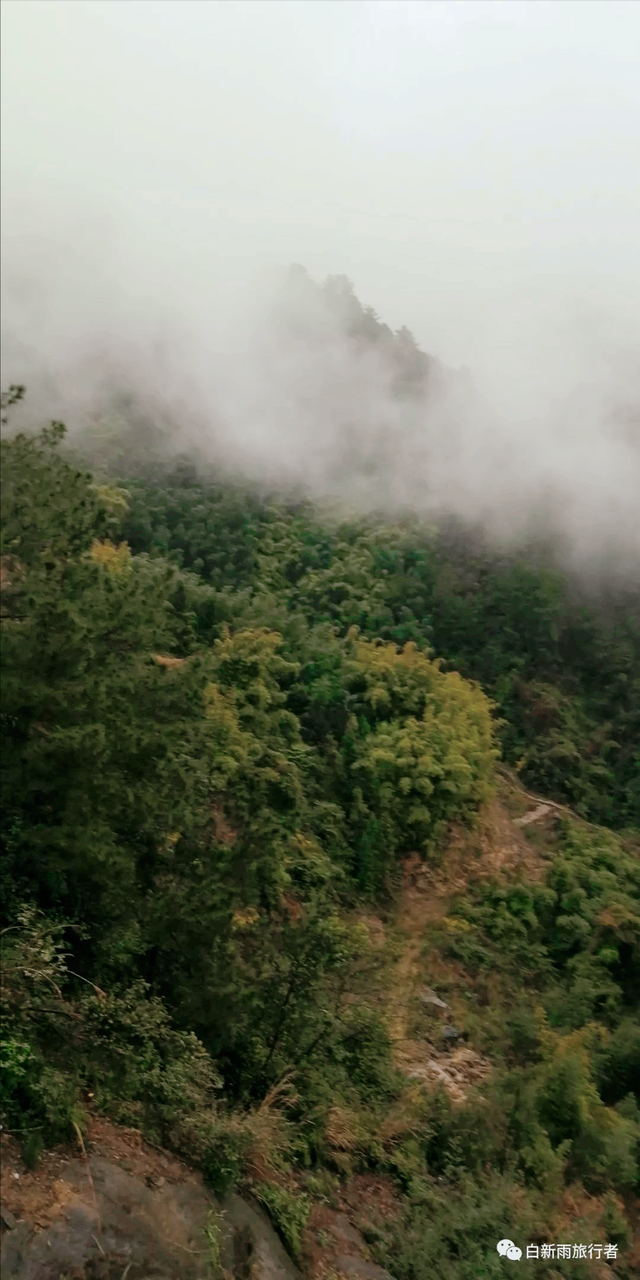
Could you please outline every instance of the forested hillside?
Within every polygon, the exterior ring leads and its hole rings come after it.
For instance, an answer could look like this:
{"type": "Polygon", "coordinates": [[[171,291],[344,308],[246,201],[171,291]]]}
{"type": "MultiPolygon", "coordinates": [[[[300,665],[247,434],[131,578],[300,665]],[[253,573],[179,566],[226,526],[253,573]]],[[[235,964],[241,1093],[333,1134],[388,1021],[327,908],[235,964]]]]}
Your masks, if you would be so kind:
{"type": "MultiPolygon", "coordinates": [[[[237,483],[187,458],[171,459],[105,434],[71,450],[57,423],[36,434],[7,435],[2,444],[2,1124],[21,1144],[25,1164],[36,1166],[44,1147],[82,1133],[91,1114],[102,1113],[189,1158],[219,1195],[236,1185],[254,1190],[302,1268],[311,1268],[314,1214],[319,1204],[334,1204],[354,1176],[387,1180],[396,1210],[387,1221],[369,1222],[367,1244],[397,1280],[501,1276],[510,1265],[494,1248],[504,1234],[547,1240],[559,1222],[579,1240],[589,1228],[619,1245],[606,1273],[586,1261],[521,1261],[525,1276],[631,1275],[640,1149],[640,597],[632,585],[600,589],[563,569],[547,545],[497,551],[482,532],[451,520],[427,525],[416,515],[359,515],[237,483]],[[482,1067],[459,1098],[437,1081],[416,1086],[393,1047],[393,975],[406,944],[402,912],[411,860],[441,881],[442,910],[420,917],[421,973],[455,1011],[457,1036],[482,1067]],[[529,791],[555,802],[550,825],[518,836],[519,861],[474,878],[492,838],[488,813],[509,824],[537,801],[529,791]],[[466,853],[453,878],[453,847],[466,853]]],[[[430,369],[408,335],[394,336],[360,308],[357,319],[399,353],[399,396],[430,369]]]]}
{"type": "Polygon", "coordinates": [[[437,528],[425,527],[415,517],[392,523],[371,518],[333,519],[306,505],[256,499],[256,495],[204,482],[187,463],[141,481],[123,478],[130,491],[130,507],[123,530],[133,551],[159,554],[204,579],[216,592],[198,614],[207,628],[226,616],[228,594],[233,591],[235,618],[262,616],[266,622],[298,619],[311,628],[325,622],[343,631],[357,625],[362,635],[402,645],[409,641],[429,650],[468,679],[477,680],[498,705],[505,721],[500,734],[506,756],[529,784],[571,804],[580,814],[614,826],[637,825],[640,818],[640,592],[620,587],[610,593],[596,592],[560,570],[548,553],[533,545],[516,553],[495,552],[482,533],[451,522],[437,528]]]}

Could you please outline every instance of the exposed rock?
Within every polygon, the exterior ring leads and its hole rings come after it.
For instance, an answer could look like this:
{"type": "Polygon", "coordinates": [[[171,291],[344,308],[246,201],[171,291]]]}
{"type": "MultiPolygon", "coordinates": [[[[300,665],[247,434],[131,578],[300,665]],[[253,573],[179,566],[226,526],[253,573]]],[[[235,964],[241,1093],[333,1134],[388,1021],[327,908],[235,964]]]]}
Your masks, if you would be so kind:
{"type": "Polygon", "coordinates": [[[437,996],[437,995],[432,989],[423,988],[418,993],[418,997],[422,1003],[445,1010],[449,1008],[447,1004],[437,996]]]}
{"type": "Polygon", "coordinates": [[[476,1087],[489,1077],[492,1069],[491,1064],[474,1050],[464,1045],[454,1044],[439,1053],[427,1042],[407,1041],[403,1046],[398,1062],[399,1067],[409,1079],[432,1085],[442,1084],[454,1103],[465,1102],[470,1088],[476,1087]]]}
{"type": "Polygon", "coordinates": [[[448,1043],[454,1043],[463,1038],[465,1033],[455,1026],[453,1025],[446,1025],[442,1031],[442,1038],[448,1043]]]}
{"type": "Polygon", "coordinates": [[[264,1211],[258,1206],[234,1193],[227,1198],[222,1207],[225,1222],[232,1231],[233,1249],[233,1271],[238,1280],[301,1280],[301,1274],[281,1243],[264,1211]]]}
{"type": "Polygon", "coordinates": [[[19,1159],[17,1147],[9,1138],[3,1141],[3,1229],[1,1267],[3,1280],[121,1280],[204,1280],[212,1280],[211,1229],[217,1230],[219,1259],[227,1277],[248,1280],[301,1280],[299,1271],[287,1253],[264,1211],[234,1194],[221,1207],[197,1175],[176,1158],[145,1145],[138,1133],[95,1120],[86,1141],[88,1159],[79,1159],[69,1147],[47,1153],[35,1171],[21,1169],[19,1179],[12,1179],[19,1159]]]}
{"type": "Polygon", "coordinates": [[[103,1272],[106,1277],[119,1266],[120,1276],[128,1265],[127,1280],[146,1280],[150,1276],[170,1280],[209,1280],[206,1227],[215,1204],[202,1185],[190,1179],[182,1184],[152,1190],[126,1170],[99,1156],[88,1161],[96,1200],[91,1195],[85,1161],[71,1160],[60,1177],[70,1194],[60,1200],[58,1216],[42,1230],[36,1230],[34,1222],[24,1221],[17,1230],[7,1233],[2,1245],[2,1273],[4,1280],[56,1280],[65,1274],[76,1280],[103,1272]]]}

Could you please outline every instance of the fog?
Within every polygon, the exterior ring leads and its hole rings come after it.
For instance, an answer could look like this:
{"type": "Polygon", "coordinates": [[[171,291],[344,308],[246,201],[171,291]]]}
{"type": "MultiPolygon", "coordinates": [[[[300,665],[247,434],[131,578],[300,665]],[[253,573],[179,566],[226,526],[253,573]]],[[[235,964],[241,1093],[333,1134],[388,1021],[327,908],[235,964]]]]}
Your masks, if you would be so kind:
{"type": "Polygon", "coordinates": [[[65,413],[76,430],[108,405],[112,391],[125,387],[145,409],[174,423],[174,445],[277,485],[301,484],[317,497],[347,496],[355,505],[447,512],[484,521],[497,536],[519,535],[531,525],[557,526],[584,564],[612,546],[624,566],[640,563],[640,5],[630,3],[373,2],[120,0],[5,0],[2,12],[2,382],[27,382],[31,403],[47,417],[65,413]],[[344,321],[313,287],[282,288],[282,268],[302,263],[314,280],[343,273],[393,331],[405,325],[434,360],[426,396],[398,399],[388,345],[353,346],[344,321]]]}

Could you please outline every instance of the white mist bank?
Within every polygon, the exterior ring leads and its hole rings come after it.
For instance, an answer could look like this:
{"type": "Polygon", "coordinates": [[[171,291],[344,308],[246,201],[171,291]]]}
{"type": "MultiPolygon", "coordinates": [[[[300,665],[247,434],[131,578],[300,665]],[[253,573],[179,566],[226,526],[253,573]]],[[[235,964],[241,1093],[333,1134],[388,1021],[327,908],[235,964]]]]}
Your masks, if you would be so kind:
{"type": "Polygon", "coordinates": [[[189,279],[156,309],[152,289],[126,275],[105,283],[100,264],[70,238],[60,238],[47,266],[40,260],[35,278],[16,272],[3,307],[3,381],[24,382],[31,392],[24,414],[66,417],[74,434],[106,414],[116,392],[127,391],[140,411],[172,422],[174,448],[278,488],[296,486],[319,499],[345,497],[356,507],[452,514],[484,524],[499,538],[517,538],[542,519],[555,525],[582,560],[614,546],[625,559],[640,555],[640,387],[638,365],[621,346],[594,350],[583,330],[569,327],[551,345],[549,331],[530,333],[521,347],[516,334],[497,334],[492,360],[465,376],[435,365],[425,397],[400,400],[392,386],[396,371],[385,346],[358,346],[313,287],[284,310],[278,290],[264,278],[252,288],[213,289],[210,302],[188,296],[189,279]]]}
{"type": "Polygon", "coordinates": [[[110,410],[115,393],[125,389],[142,412],[170,423],[173,447],[275,487],[297,486],[319,499],[339,496],[360,507],[450,514],[482,523],[499,539],[517,539],[531,529],[555,530],[583,566],[613,554],[624,571],[640,566],[640,190],[636,174],[640,90],[632,50],[635,6],[462,5],[238,4],[40,4],[5,3],[3,15],[2,377],[28,386],[26,406],[14,421],[63,417],[77,433],[110,410]],[[386,346],[355,346],[311,286],[283,304],[276,265],[303,261],[315,279],[343,270],[394,329],[406,323],[431,356],[469,372],[434,368],[428,394],[420,401],[399,400],[386,346]]]}

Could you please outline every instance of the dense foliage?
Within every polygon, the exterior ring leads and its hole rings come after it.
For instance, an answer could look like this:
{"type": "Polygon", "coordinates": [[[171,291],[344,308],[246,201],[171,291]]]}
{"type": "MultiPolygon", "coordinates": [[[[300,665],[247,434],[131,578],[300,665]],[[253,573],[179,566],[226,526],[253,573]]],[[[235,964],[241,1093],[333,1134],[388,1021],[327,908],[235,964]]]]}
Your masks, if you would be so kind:
{"type": "Polygon", "coordinates": [[[535,556],[497,554],[462,530],[345,517],[222,484],[181,463],[96,477],[74,465],[57,424],[38,436],[16,436],[2,443],[2,1069],[0,1096],[4,1122],[24,1136],[25,1159],[84,1120],[88,1102],[197,1160],[218,1189],[249,1175],[294,1252],[299,1252],[310,1201],[287,1184],[282,1171],[377,1169],[391,1174],[405,1194],[403,1221],[372,1242],[399,1280],[504,1274],[494,1248],[507,1220],[534,1239],[565,1184],[607,1196],[612,1233],[628,1231],[616,1200],[638,1187],[640,1043],[640,871],[632,831],[640,815],[640,654],[637,600],[585,600],[573,583],[535,556]],[[414,852],[438,866],[451,822],[469,827],[493,792],[499,742],[524,780],[625,835],[564,818],[543,880],[480,888],[452,907],[439,939],[440,954],[461,967],[470,988],[467,1032],[497,1065],[483,1098],[455,1108],[440,1092],[407,1102],[406,1084],[393,1065],[388,1029],[375,995],[380,963],[354,907],[393,904],[403,858],[414,852]]]}
{"type": "Polygon", "coordinates": [[[631,586],[597,591],[560,569],[547,549],[532,547],[508,554],[495,552],[480,533],[452,525],[431,529],[410,518],[392,525],[382,520],[325,515],[303,504],[287,504],[204,480],[186,462],[144,479],[123,476],[132,497],[123,532],[133,550],[167,557],[211,584],[216,596],[198,614],[204,632],[226,616],[231,603],[236,616],[270,616],[282,623],[300,616],[311,627],[326,621],[344,631],[355,624],[363,636],[427,647],[467,678],[477,680],[498,704],[504,719],[501,736],[505,755],[519,770],[524,781],[598,822],[619,827],[638,825],[640,815],[640,595],[631,586]]]}
{"type": "Polygon", "coordinates": [[[389,888],[401,853],[436,848],[448,818],[470,814],[486,794],[494,755],[490,708],[485,696],[453,674],[446,675],[414,646],[370,645],[356,634],[303,630],[296,662],[280,634],[264,626],[222,628],[219,640],[198,635],[198,607],[210,605],[212,593],[167,561],[114,544],[108,537],[123,506],[121,494],[69,466],[59,454],[60,430],[52,429],[37,439],[17,438],[3,445],[3,773],[3,902],[11,920],[26,901],[76,928],[72,954],[84,977],[126,990],[141,979],[228,1069],[232,1088],[262,1091],[317,1033],[318,1009],[358,946],[335,913],[350,884],[372,894],[389,888]]]}

